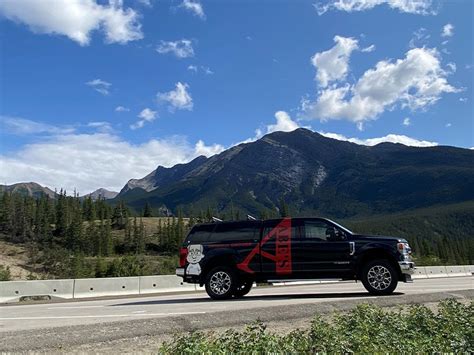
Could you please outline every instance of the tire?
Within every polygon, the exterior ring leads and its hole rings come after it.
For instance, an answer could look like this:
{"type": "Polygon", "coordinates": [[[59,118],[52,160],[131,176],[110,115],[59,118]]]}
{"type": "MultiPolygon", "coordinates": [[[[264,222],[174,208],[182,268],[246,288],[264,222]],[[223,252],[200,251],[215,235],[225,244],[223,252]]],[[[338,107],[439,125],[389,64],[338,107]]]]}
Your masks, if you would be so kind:
{"type": "Polygon", "coordinates": [[[369,262],[363,266],[362,270],[361,279],[364,286],[369,293],[375,295],[388,295],[393,293],[397,286],[398,282],[398,273],[388,260],[384,259],[380,259],[369,262]]]}
{"type": "Polygon", "coordinates": [[[235,291],[236,287],[236,281],[237,281],[235,273],[233,269],[227,266],[219,266],[212,269],[207,273],[206,277],[205,288],[207,293],[211,299],[218,300],[222,300],[231,298],[235,291]]]}
{"type": "Polygon", "coordinates": [[[242,282],[235,288],[234,295],[235,298],[239,298],[243,297],[249,293],[253,285],[253,281],[251,280],[247,280],[242,282]]]}

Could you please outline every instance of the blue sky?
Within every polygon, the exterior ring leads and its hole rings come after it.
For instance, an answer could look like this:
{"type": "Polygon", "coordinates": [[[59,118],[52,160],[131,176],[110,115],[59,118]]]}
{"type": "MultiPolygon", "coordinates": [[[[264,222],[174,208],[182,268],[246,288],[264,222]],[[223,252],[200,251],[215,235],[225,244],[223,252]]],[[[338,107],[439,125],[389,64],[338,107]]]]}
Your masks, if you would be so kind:
{"type": "Polygon", "coordinates": [[[0,179],[3,184],[32,180],[51,187],[77,188],[82,194],[100,187],[118,190],[128,179],[142,177],[159,165],[169,166],[189,160],[200,154],[211,155],[242,141],[253,140],[268,132],[303,126],[339,139],[349,139],[360,144],[374,144],[383,140],[425,146],[437,144],[470,148],[474,146],[473,107],[473,2],[468,0],[446,2],[387,0],[369,1],[361,0],[331,1],[209,1],[185,0],[168,1],[138,0],[112,1],[80,0],[4,0],[0,5],[1,64],[0,111],[0,179]]]}

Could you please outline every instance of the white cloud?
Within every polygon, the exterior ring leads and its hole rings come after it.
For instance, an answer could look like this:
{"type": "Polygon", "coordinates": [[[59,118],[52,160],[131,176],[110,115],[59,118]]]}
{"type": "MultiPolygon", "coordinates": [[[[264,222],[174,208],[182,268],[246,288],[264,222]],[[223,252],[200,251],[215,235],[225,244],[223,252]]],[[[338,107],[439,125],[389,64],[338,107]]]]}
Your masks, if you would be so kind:
{"type": "Polygon", "coordinates": [[[205,66],[199,66],[199,67],[196,65],[189,65],[187,68],[187,70],[192,71],[196,73],[199,71],[202,71],[204,74],[209,75],[213,75],[214,73],[209,67],[205,66]]]}
{"type": "Polygon", "coordinates": [[[204,142],[200,139],[195,145],[194,149],[196,154],[197,155],[212,156],[216,154],[218,154],[225,150],[224,146],[223,146],[219,144],[215,144],[208,146],[206,146],[204,142]]]}
{"type": "Polygon", "coordinates": [[[377,6],[384,4],[388,5],[390,8],[395,9],[403,13],[408,13],[424,15],[433,15],[437,13],[437,9],[434,8],[433,0],[327,0],[325,1],[319,1],[314,4],[313,5],[320,16],[331,10],[336,10],[348,12],[364,11],[372,9],[377,6]]]}
{"type": "Polygon", "coordinates": [[[299,128],[299,126],[297,122],[293,121],[287,112],[283,111],[277,111],[275,114],[276,122],[275,124],[271,124],[266,127],[267,129],[267,134],[270,133],[277,131],[289,132],[299,128]]]}
{"type": "Polygon", "coordinates": [[[207,76],[208,75],[213,75],[214,73],[210,68],[205,66],[201,66],[201,68],[207,76]]]}
{"type": "Polygon", "coordinates": [[[446,72],[448,73],[446,74],[454,74],[456,72],[457,68],[456,64],[452,62],[447,63],[446,65],[448,69],[446,72]]]}
{"type": "Polygon", "coordinates": [[[361,49],[361,52],[372,52],[376,49],[375,44],[374,46],[373,44],[369,46],[361,49]]]}
{"type": "Polygon", "coordinates": [[[142,110],[138,116],[138,117],[150,122],[156,119],[157,115],[157,112],[152,110],[148,108],[146,108],[142,110]]]}
{"type": "Polygon", "coordinates": [[[0,124],[1,130],[4,130],[9,133],[18,135],[41,134],[45,134],[49,135],[54,134],[66,134],[74,132],[75,128],[68,126],[56,126],[26,119],[17,117],[0,116],[0,124]]]}
{"type": "Polygon", "coordinates": [[[429,40],[431,36],[428,32],[426,28],[420,27],[422,28],[420,28],[413,32],[413,36],[409,42],[409,48],[414,48],[423,47],[427,45],[429,40]]]}
{"type": "Polygon", "coordinates": [[[449,128],[453,125],[451,123],[447,123],[445,126],[447,128],[449,128]]]}
{"type": "Polygon", "coordinates": [[[352,38],[347,38],[339,36],[335,36],[334,39],[336,45],[327,51],[316,53],[311,59],[312,64],[317,70],[316,79],[322,87],[326,87],[331,81],[340,80],[344,79],[347,74],[349,66],[349,59],[352,52],[358,48],[358,41],[352,38]]]}
{"type": "Polygon", "coordinates": [[[109,122],[103,121],[95,121],[93,122],[89,122],[87,125],[87,127],[93,128],[97,131],[103,133],[110,133],[114,131],[113,127],[112,126],[109,122]]]}
{"type": "Polygon", "coordinates": [[[330,138],[355,143],[361,145],[373,146],[385,142],[402,144],[408,146],[422,147],[426,147],[437,146],[439,143],[435,142],[420,140],[403,135],[389,134],[383,137],[375,138],[364,139],[354,138],[349,138],[343,135],[335,133],[324,132],[320,131],[319,133],[324,136],[330,138]]]}
{"type": "Polygon", "coordinates": [[[403,124],[405,126],[409,126],[411,125],[411,121],[409,117],[408,117],[404,118],[402,125],[403,124]]]}
{"type": "Polygon", "coordinates": [[[103,80],[99,79],[95,79],[93,80],[85,83],[87,85],[91,87],[96,91],[102,94],[103,95],[109,95],[110,91],[109,90],[112,85],[112,84],[103,80]]]}
{"type": "Polygon", "coordinates": [[[164,103],[168,105],[168,109],[172,112],[176,110],[187,110],[192,111],[193,107],[193,101],[191,96],[187,89],[189,89],[189,85],[186,83],[177,82],[175,90],[163,93],[157,93],[157,99],[159,103],[164,103]]]}
{"type": "Polygon", "coordinates": [[[139,3],[146,7],[152,7],[152,1],[150,0],[137,0],[139,3]]]}
{"type": "Polygon", "coordinates": [[[458,101],[462,102],[466,102],[469,100],[465,97],[463,97],[458,99],[460,100],[458,101]]]}
{"type": "Polygon", "coordinates": [[[318,119],[322,121],[344,119],[357,123],[360,130],[365,121],[374,120],[386,110],[392,110],[398,105],[403,108],[407,107],[413,110],[424,109],[438,101],[443,93],[459,92],[459,90],[449,84],[446,78],[448,73],[442,69],[438,52],[434,49],[422,48],[415,48],[408,51],[403,59],[399,59],[394,62],[385,60],[377,63],[374,68],[368,70],[359,78],[355,84],[344,83],[339,86],[334,85],[318,91],[316,100],[312,101],[306,98],[302,99],[302,119],[318,119]]]}
{"type": "Polygon", "coordinates": [[[122,106],[117,106],[115,109],[116,112],[129,112],[130,110],[129,108],[122,106]]]}
{"type": "Polygon", "coordinates": [[[202,154],[209,156],[223,150],[222,146],[217,145],[207,146],[201,141],[192,146],[185,138],[176,136],[163,139],[154,139],[142,144],[136,145],[129,143],[114,135],[105,133],[94,134],[76,134],[60,135],[52,137],[46,141],[27,145],[8,157],[0,155],[0,182],[10,184],[22,181],[34,181],[51,188],[64,188],[71,192],[75,188],[82,194],[90,192],[100,187],[116,191],[120,190],[129,179],[135,177],[140,178],[148,174],[159,165],[169,167],[179,163],[185,163],[202,154]]]}
{"type": "Polygon", "coordinates": [[[454,26],[451,24],[449,23],[444,26],[443,27],[441,34],[442,37],[452,37],[454,34],[454,26]]]}
{"type": "Polygon", "coordinates": [[[137,129],[144,127],[144,125],[148,122],[153,122],[157,117],[158,116],[156,111],[154,111],[149,108],[145,108],[140,112],[138,116],[141,119],[129,127],[134,130],[137,129]]]}
{"type": "Polygon", "coordinates": [[[194,50],[192,45],[192,41],[187,39],[183,39],[176,41],[161,41],[156,49],[158,53],[163,54],[171,53],[180,59],[185,58],[194,57],[194,50]]]}
{"type": "Polygon", "coordinates": [[[204,20],[206,17],[201,2],[197,0],[183,0],[182,4],[179,6],[190,12],[194,15],[204,20]]]}
{"type": "Polygon", "coordinates": [[[105,32],[106,43],[125,43],[143,38],[138,14],[131,8],[123,9],[121,1],[109,1],[108,5],[100,5],[94,0],[2,0],[0,4],[0,15],[15,22],[26,24],[34,33],[64,35],[84,46],[90,43],[91,32],[98,30],[105,32]]]}

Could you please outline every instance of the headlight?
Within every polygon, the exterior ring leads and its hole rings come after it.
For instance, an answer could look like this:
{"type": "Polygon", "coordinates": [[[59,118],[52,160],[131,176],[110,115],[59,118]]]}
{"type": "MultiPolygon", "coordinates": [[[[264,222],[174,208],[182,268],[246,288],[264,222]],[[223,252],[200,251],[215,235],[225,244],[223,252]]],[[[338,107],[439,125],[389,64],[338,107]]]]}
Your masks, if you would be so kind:
{"type": "Polygon", "coordinates": [[[398,251],[402,254],[410,255],[411,253],[411,249],[408,243],[402,242],[400,243],[398,243],[397,246],[398,251]]]}

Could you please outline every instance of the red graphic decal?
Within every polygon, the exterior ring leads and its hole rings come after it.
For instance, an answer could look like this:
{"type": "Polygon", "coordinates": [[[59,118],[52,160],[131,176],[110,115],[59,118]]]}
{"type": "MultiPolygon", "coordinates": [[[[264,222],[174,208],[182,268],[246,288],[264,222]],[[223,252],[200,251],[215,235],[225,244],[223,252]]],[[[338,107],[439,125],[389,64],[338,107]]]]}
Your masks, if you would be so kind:
{"type": "Polygon", "coordinates": [[[243,271],[250,273],[254,273],[254,271],[249,268],[249,264],[255,255],[261,254],[260,255],[275,262],[276,268],[276,274],[281,275],[292,274],[291,249],[291,218],[285,218],[274,228],[266,235],[262,239],[260,243],[256,245],[254,249],[249,253],[243,262],[236,266],[243,271]],[[276,255],[273,255],[260,249],[264,244],[268,242],[271,238],[275,238],[276,255]]]}

